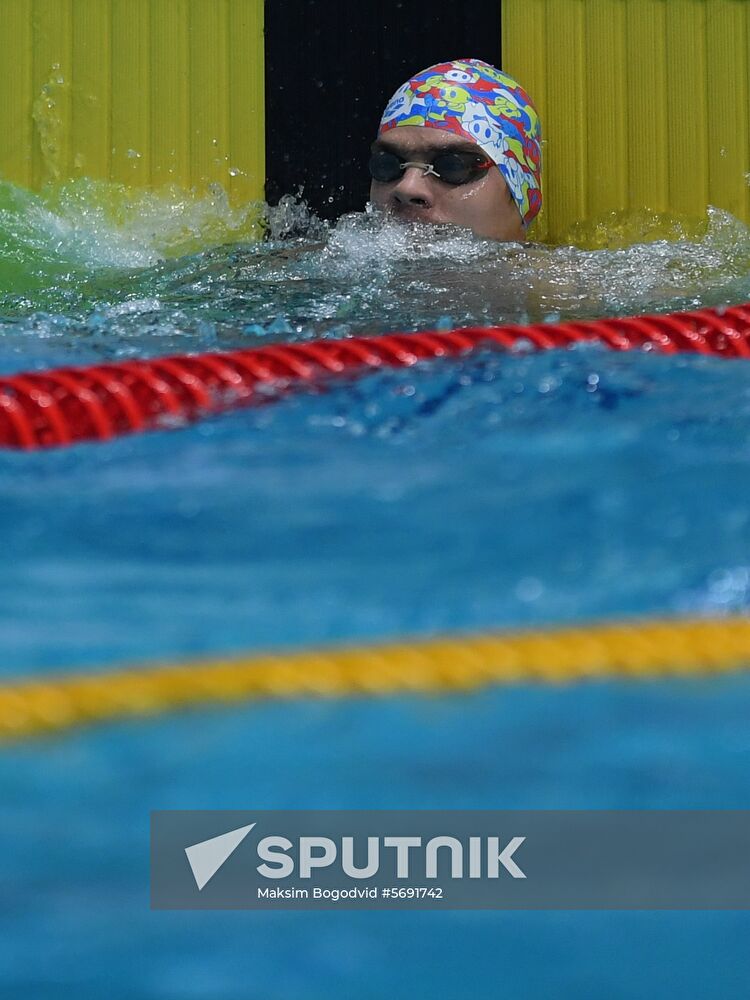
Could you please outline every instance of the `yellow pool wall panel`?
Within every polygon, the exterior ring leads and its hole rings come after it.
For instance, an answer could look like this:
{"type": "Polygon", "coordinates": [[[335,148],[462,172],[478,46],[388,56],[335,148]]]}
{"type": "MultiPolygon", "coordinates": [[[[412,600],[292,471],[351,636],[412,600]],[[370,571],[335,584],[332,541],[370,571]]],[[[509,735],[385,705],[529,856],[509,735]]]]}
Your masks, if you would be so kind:
{"type": "Polygon", "coordinates": [[[151,188],[171,184],[200,191],[217,181],[236,203],[263,199],[265,179],[265,124],[263,0],[0,0],[0,130],[0,174],[5,179],[37,190],[44,182],[84,176],[151,188]]]}
{"type": "Polygon", "coordinates": [[[750,224],[750,0],[502,0],[503,68],[519,79],[537,104],[543,126],[544,207],[535,233],[553,241],[565,239],[576,223],[601,221],[611,212],[633,213],[643,210],[695,218],[704,217],[707,204],[723,209],[750,224]]]}

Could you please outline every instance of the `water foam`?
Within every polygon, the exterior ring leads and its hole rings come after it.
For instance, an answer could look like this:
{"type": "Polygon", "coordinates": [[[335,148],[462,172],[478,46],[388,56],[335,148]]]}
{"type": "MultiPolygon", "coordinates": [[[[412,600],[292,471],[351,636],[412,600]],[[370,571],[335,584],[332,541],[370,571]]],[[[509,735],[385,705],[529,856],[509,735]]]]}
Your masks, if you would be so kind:
{"type": "Polygon", "coordinates": [[[446,225],[403,224],[371,207],[346,215],[333,225],[320,221],[300,197],[285,196],[278,205],[232,206],[221,188],[200,196],[171,189],[142,193],[104,182],[77,181],[49,185],[37,195],[0,183],[0,314],[22,356],[24,335],[36,336],[41,326],[53,330],[55,343],[76,361],[93,347],[111,357],[248,346],[254,343],[473,325],[537,322],[724,305],[750,299],[750,230],[727,213],[710,207],[700,223],[641,212],[579,227],[575,244],[552,246],[530,242],[501,244],[475,237],[470,231],[446,225]]]}

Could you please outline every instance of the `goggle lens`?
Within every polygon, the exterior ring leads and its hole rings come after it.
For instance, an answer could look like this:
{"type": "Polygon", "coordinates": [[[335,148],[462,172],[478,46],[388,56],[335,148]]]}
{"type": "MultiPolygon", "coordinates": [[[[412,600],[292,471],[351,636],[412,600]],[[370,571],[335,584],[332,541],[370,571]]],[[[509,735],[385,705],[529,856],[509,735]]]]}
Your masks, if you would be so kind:
{"type": "Polygon", "coordinates": [[[375,180],[381,183],[390,183],[400,177],[402,172],[401,167],[402,161],[394,154],[384,151],[377,151],[372,154],[369,163],[369,169],[371,177],[375,180]]]}

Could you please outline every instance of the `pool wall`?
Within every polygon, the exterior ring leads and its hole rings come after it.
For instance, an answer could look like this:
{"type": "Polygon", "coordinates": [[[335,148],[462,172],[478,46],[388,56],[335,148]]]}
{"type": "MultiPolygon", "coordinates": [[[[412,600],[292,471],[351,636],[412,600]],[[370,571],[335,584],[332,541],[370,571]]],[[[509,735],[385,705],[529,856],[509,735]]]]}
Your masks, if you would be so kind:
{"type": "Polygon", "coordinates": [[[750,4],[734,0],[504,0],[502,7],[503,68],[523,81],[538,106],[544,133],[544,192],[546,205],[534,234],[555,241],[567,239],[572,227],[584,220],[601,220],[613,212],[631,213],[644,209],[694,218],[701,217],[710,203],[750,223],[750,117],[747,112],[750,89],[750,4]]]}
{"type": "Polygon", "coordinates": [[[3,4],[0,38],[0,126],[4,139],[0,153],[0,177],[33,189],[47,182],[87,176],[145,188],[174,184],[182,188],[219,183],[236,202],[262,199],[265,173],[264,116],[263,1],[253,0],[11,0],[3,4]]]}

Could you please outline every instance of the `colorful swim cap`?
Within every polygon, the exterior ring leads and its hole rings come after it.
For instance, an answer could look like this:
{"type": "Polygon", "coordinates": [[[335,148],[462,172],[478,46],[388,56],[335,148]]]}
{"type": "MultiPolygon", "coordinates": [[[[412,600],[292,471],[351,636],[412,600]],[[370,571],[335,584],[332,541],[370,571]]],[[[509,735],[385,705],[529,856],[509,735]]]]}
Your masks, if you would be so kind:
{"type": "Polygon", "coordinates": [[[475,142],[499,167],[522,217],[524,226],[528,226],[541,208],[541,130],[537,113],[528,95],[513,78],[481,60],[467,59],[437,64],[415,75],[396,92],[387,106],[380,123],[378,135],[398,126],[422,126],[447,130],[475,142]]]}

